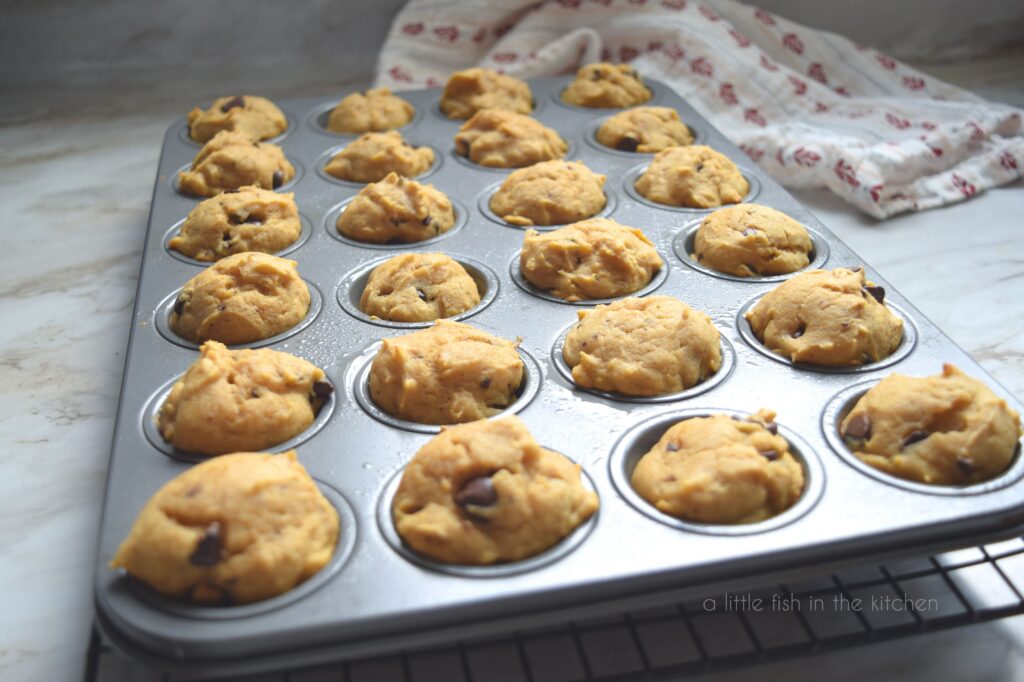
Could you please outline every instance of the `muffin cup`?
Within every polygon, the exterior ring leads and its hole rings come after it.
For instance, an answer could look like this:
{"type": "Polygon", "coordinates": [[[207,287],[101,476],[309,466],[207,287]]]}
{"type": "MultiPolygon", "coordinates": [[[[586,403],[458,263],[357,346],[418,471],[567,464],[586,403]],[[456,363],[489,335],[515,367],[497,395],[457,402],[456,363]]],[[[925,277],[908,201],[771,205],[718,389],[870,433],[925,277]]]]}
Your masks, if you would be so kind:
{"type": "Polygon", "coordinates": [[[329,236],[344,244],[361,248],[377,250],[409,250],[432,245],[457,233],[465,226],[468,220],[468,212],[460,202],[450,199],[455,217],[455,221],[453,225],[448,231],[427,239],[415,242],[402,242],[391,244],[380,244],[357,241],[343,235],[338,231],[337,222],[341,214],[356,197],[352,196],[334,206],[327,211],[323,221],[323,226],[329,236]]]}
{"type": "Polygon", "coordinates": [[[710,213],[720,208],[751,202],[759,193],[761,189],[761,183],[753,172],[741,166],[736,166],[748,183],[748,193],[738,202],[724,204],[720,206],[705,208],[697,207],[675,206],[659,203],[647,198],[636,189],[635,183],[649,167],[650,162],[645,162],[625,172],[623,182],[623,188],[630,197],[639,202],[653,208],[691,214],[705,214],[710,213]]]}
{"type": "MultiPolygon", "coordinates": [[[[208,267],[217,261],[201,261],[190,257],[168,246],[168,242],[179,233],[186,220],[182,219],[173,225],[162,237],[164,249],[172,258],[188,264],[204,268],[208,267]]],[[[299,214],[301,230],[297,240],[280,251],[271,254],[278,257],[286,257],[304,245],[309,239],[313,231],[312,223],[303,213],[299,214]]]]}
{"type": "Polygon", "coordinates": [[[670,267],[667,260],[663,259],[663,265],[652,277],[648,284],[634,292],[613,298],[591,299],[576,301],[567,301],[537,287],[527,280],[520,269],[520,252],[517,252],[509,264],[509,273],[514,283],[523,291],[539,299],[565,305],[591,307],[631,297],[641,297],[651,294],[661,286],[668,278],[670,267]]]}
{"type": "MultiPolygon", "coordinates": [[[[533,229],[539,232],[549,232],[575,223],[569,223],[541,226],[532,225],[526,226],[509,223],[495,213],[490,206],[490,202],[503,183],[499,182],[488,186],[478,197],[477,204],[484,217],[501,226],[523,232],[528,229],[533,229]]],[[[603,191],[606,199],[604,207],[595,214],[581,220],[587,220],[597,218],[607,218],[615,211],[618,201],[616,192],[612,191],[606,186],[603,191]]]]}

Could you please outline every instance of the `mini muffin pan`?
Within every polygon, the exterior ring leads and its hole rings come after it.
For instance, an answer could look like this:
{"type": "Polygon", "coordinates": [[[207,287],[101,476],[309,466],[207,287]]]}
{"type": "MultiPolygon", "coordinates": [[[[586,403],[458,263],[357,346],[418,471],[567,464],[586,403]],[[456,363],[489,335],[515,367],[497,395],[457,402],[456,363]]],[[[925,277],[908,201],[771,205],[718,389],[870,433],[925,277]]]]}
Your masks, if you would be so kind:
{"type": "Polygon", "coordinates": [[[486,199],[511,170],[484,169],[454,155],[452,140],[460,124],[438,114],[439,89],[401,93],[418,111],[402,132],[407,139],[432,146],[439,156],[428,181],[453,199],[457,226],[433,239],[415,244],[367,245],[342,238],[333,225],[360,185],[327,180],[315,170],[344,137],[324,131],[321,123],[338,97],[278,102],[292,126],[279,143],[300,172],[282,191],[292,191],[305,221],[301,243],[286,250],[313,292],[314,306],[300,326],[254,345],[290,352],[322,367],[337,390],[311,429],[273,451],[296,445],[300,460],[342,512],[340,553],[326,570],[284,596],[246,607],[197,607],[160,598],[107,565],[142,507],[162,485],[191,466],[192,457],[163,445],[151,422],[170,386],[198,356],[194,345],[177,338],[165,322],[176,291],[204,265],[169,253],[164,243],[199,200],[177,191],[175,177],[199,149],[181,135],[183,119],[171,126],[165,139],[153,198],[112,448],[96,570],[95,595],[98,620],[109,638],[126,652],[161,668],[203,677],[323,662],[537,626],[569,614],[620,612],[625,601],[650,600],[655,593],[813,573],[826,564],[958,547],[1021,532],[1024,521],[1024,462],[1019,455],[1007,473],[990,483],[960,488],[918,486],[867,468],[847,451],[836,429],[851,400],[890,372],[932,376],[948,361],[984,381],[1019,411],[1023,407],[811,214],[667,87],[653,83],[658,105],[674,107],[699,140],[732,158],[751,182],[751,200],[782,210],[809,228],[815,241],[814,267],[866,266],[868,278],[887,288],[886,302],[905,320],[903,344],[892,358],[854,370],[822,371],[772,355],[751,333],[741,312],[787,277],[741,279],[710,273],[688,260],[694,224],[712,211],[666,207],[638,198],[631,184],[652,156],[606,149],[591,138],[598,122],[615,111],[556,105],[568,77],[532,80],[536,117],[571,143],[568,156],[607,176],[605,216],[643,230],[658,250],[666,266],[641,294],[673,295],[709,315],[722,335],[723,367],[695,389],[652,401],[578,389],[560,356],[564,335],[581,308],[532,289],[516,268],[525,229],[506,225],[485,208],[486,199]],[[475,568],[441,566],[405,549],[390,523],[388,507],[403,466],[439,429],[383,417],[368,397],[365,374],[380,339],[416,331],[415,325],[384,324],[359,313],[357,303],[370,267],[389,256],[407,252],[443,252],[469,265],[484,298],[463,320],[506,339],[520,338],[526,370],[520,397],[506,412],[519,414],[538,441],[578,463],[602,504],[596,516],[540,557],[503,566],[475,568]],[[679,522],[648,506],[628,485],[634,461],[676,420],[714,413],[747,415],[770,408],[807,473],[807,488],[795,507],[778,517],[750,526],[719,527],[679,522]]]}

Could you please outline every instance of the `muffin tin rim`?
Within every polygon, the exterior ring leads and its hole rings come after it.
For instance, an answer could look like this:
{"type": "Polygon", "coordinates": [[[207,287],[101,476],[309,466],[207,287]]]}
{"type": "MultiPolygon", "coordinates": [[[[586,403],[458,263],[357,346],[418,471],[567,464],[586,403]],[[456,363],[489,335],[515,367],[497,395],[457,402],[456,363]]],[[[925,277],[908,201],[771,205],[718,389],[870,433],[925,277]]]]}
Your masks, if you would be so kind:
{"type": "Polygon", "coordinates": [[[818,504],[826,487],[825,470],[813,448],[795,431],[778,422],[778,432],[789,443],[791,452],[802,465],[805,478],[804,489],[795,503],[775,516],[757,522],[742,524],[714,524],[682,520],[661,511],[642,497],[633,487],[630,478],[636,462],[630,468],[628,459],[632,446],[649,432],[658,430],[654,443],[670,428],[683,420],[721,414],[746,418],[751,417],[752,413],[726,408],[710,407],[678,408],[652,415],[648,414],[628,426],[620,434],[611,448],[608,458],[609,475],[616,490],[634,510],[653,520],[678,530],[705,535],[732,537],[759,534],[777,530],[803,518],[818,504]]]}
{"type": "Polygon", "coordinates": [[[990,493],[1007,487],[1019,481],[1024,475],[1024,436],[1018,437],[1016,450],[1007,469],[994,478],[974,484],[962,485],[928,484],[901,478],[878,469],[862,461],[847,447],[838,430],[840,422],[866,392],[881,382],[883,378],[873,378],[845,387],[830,397],[820,415],[820,424],[823,435],[831,449],[841,460],[852,468],[878,482],[914,493],[946,497],[970,497],[990,493]]]}

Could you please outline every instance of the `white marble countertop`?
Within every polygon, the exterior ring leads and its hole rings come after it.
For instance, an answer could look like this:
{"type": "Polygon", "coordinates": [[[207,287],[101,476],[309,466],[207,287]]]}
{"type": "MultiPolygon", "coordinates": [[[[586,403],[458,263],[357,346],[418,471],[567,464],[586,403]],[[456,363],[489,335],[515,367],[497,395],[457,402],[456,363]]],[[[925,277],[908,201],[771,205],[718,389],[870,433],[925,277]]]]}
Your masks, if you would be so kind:
{"type": "MultiPolygon", "coordinates": [[[[272,97],[332,94],[349,85],[326,71],[296,72],[257,82],[243,74],[212,74],[201,85],[180,83],[180,73],[122,74],[118,85],[93,88],[87,75],[15,87],[5,84],[0,103],[0,204],[5,208],[0,244],[4,256],[0,287],[0,495],[5,507],[0,523],[0,591],[0,680],[63,680],[80,678],[92,616],[92,575],[100,505],[150,197],[163,135],[171,120],[198,102],[220,94],[221,83],[232,83],[230,90],[257,90],[272,97]]],[[[798,193],[801,200],[1018,398],[1024,395],[1024,193],[1020,182],[952,207],[875,222],[822,191],[798,193]]],[[[912,670],[919,679],[1024,679],[1024,624],[1012,620],[815,657],[817,679],[900,678],[912,670]]],[[[947,73],[995,98],[1024,104],[1020,60],[999,66],[1004,77],[994,77],[991,66],[951,67],[947,73]]],[[[783,663],[725,674],[722,679],[743,680],[797,674],[807,663],[783,663]]]]}

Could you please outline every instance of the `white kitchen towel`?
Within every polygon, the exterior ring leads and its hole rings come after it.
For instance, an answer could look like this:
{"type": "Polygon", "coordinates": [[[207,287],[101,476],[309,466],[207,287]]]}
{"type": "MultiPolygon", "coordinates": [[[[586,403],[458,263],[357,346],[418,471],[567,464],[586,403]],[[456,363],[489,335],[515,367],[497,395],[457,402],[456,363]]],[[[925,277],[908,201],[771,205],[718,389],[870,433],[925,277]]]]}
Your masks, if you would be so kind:
{"type": "Polygon", "coordinates": [[[949,204],[1019,178],[1024,167],[1024,125],[1021,110],[987,101],[838,35],[809,28],[734,0],[547,0],[411,0],[396,17],[378,62],[377,84],[402,89],[443,85],[450,72],[478,64],[524,78],[569,73],[582,64],[600,60],[630,62],[644,75],[667,83],[777,180],[790,187],[827,187],[874,218],[949,204]]]}

